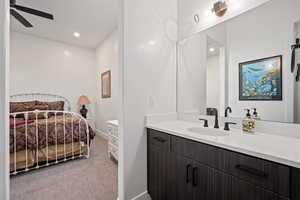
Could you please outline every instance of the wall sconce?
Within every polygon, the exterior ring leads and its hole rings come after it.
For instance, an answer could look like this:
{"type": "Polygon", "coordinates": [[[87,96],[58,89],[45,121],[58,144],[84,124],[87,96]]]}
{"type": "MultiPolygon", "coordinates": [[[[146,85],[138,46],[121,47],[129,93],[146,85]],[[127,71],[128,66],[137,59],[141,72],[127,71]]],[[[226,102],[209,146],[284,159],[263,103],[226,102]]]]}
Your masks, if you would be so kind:
{"type": "Polygon", "coordinates": [[[228,6],[226,2],[227,1],[220,1],[222,0],[219,1],[215,3],[214,4],[212,10],[213,14],[214,12],[216,16],[220,17],[224,16],[227,10],[228,10],[228,6]]]}

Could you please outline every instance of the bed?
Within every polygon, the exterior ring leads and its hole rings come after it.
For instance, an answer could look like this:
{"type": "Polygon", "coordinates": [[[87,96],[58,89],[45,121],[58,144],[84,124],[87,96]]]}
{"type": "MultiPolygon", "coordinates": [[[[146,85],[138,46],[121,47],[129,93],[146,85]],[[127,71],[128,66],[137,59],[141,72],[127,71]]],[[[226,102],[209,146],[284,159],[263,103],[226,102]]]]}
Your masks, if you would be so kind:
{"type": "Polygon", "coordinates": [[[26,172],[31,170],[56,164],[70,160],[81,158],[88,158],[90,153],[90,144],[95,135],[93,131],[89,126],[86,120],[80,114],[71,111],[70,102],[64,97],[56,95],[35,93],[36,94],[22,94],[10,96],[10,170],[12,176],[22,172],[26,172]]]}

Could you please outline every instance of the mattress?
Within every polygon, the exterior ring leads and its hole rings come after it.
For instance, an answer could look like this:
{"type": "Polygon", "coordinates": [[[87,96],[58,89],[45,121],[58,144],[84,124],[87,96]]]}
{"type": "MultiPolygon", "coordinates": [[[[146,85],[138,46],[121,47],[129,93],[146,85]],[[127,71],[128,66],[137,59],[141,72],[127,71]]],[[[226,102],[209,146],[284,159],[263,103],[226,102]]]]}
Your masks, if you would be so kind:
{"type": "Polygon", "coordinates": [[[80,155],[80,153],[85,154],[88,150],[88,148],[86,144],[81,142],[74,142],[72,146],[72,143],[71,143],[64,145],[64,144],[48,146],[48,155],[47,152],[47,148],[44,148],[37,151],[33,150],[28,150],[27,153],[27,163],[26,160],[26,152],[25,150],[19,151],[15,153],[10,153],[10,171],[12,172],[23,169],[34,167],[37,163],[46,162],[47,160],[47,154],[48,156],[48,162],[52,162],[66,157],[70,157],[80,155]]]}
{"type": "Polygon", "coordinates": [[[49,162],[64,158],[78,155],[81,153],[86,153],[88,149],[87,146],[88,142],[87,133],[88,132],[90,141],[94,138],[95,134],[91,128],[80,118],[70,114],[58,115],[53,115],[48,118],[32,120],[28,123],[18,123],[24,121],[24,118],[11,118],[10,123],[10,171],[13,172],[17,170],[34,167],[37,163],[46,162],[48,157],[49,162]]]}
{"type": "MultiPolygon", "coordinates": [[[[87,143],[87,131],[89,131],[89,139],[91,140],[95,135],[92,129],[88,127],[84,120],[78,117],[76,117],[70,114],[61,115],[53,116],[47,119],[42,119],[34,120],[33,123],[27,123],[10,127],[10,153],[18,152],[26,150],[26,149],[34,151],[40,149],[46,148],[47,145],[50,146],[58,144],[69,144],[73,142],[79,142],[81,141],[87,143]]],[[[11,123],[15,120],[11,119],[11,123]]],[[[17,121],[21,121],[18,118],[17,121]]]]}

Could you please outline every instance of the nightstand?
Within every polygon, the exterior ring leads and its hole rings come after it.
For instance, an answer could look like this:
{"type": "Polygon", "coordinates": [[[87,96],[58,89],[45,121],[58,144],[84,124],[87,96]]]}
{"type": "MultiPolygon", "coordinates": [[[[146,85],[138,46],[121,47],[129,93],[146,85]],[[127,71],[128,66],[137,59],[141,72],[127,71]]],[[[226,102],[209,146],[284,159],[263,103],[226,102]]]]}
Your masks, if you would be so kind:
{"type": "Polygon", "coordinates": [[[90,127],[94,130],[96,130],[95,120],[91,118],[88,118],[86,119],[90,127]]]}
{"type": "Polygon", "coordinates": [[[107,125],[108,143],[108,153],[109,157],[113,157],[117,162],[118,160],[118,154],[119,138],[118,129],[119,125],[118,120],[109,120],[111,121],[107,121],[107,125]]]}

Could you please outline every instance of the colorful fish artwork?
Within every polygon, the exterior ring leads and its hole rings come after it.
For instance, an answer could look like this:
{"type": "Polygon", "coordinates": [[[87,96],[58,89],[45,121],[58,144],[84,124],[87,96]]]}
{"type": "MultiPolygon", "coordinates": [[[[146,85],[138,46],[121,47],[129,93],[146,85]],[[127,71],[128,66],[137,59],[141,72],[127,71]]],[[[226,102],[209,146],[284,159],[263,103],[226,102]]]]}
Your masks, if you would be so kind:
{"type": "Polygon", "coordinates": [[[240,86],[239,90],[239,99],[242,100],[282,100],[282,56],[271,57],[252,61],[241,63],[239,65],[239,72],[240,76],[239,85],[240,86]]]}

